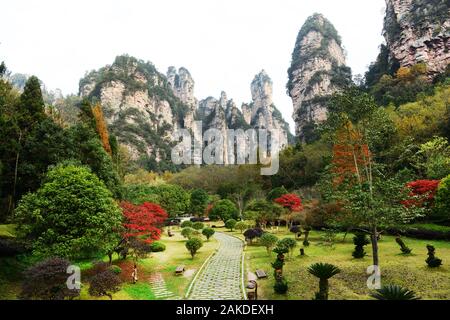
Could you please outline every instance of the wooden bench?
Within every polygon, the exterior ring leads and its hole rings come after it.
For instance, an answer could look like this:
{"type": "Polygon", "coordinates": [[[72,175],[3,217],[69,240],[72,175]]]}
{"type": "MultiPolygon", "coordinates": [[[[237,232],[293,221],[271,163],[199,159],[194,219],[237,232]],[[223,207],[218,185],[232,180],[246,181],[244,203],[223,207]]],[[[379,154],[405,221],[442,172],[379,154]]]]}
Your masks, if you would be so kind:
{"type": "Polygon", "coordinates": [[[183,274],[185,270],[185,266],[183,265],[181,265],[177,267],[175,271],[176,276],[177,275],[181,275],[183,274]]]}
{"type": "Polygon", "coordinates": [[[265,271],[258,269],[260,270],[256,270],[256,272],[255,272],[258,279],[267,278],[267,273],[266,275],[265,271]]]}

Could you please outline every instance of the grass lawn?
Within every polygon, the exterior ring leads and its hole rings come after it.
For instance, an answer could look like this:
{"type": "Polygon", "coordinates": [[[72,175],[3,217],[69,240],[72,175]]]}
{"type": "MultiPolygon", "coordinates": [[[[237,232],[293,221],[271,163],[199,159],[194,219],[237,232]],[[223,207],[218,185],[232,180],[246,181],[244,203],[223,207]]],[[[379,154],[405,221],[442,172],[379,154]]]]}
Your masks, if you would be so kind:
{"type": "MultiPolygon", "coordinates": [[[[370,243],[364,248],[368,254],[364,259],[354,259],[351,254],[354,248],[352,240],[353,235],[349,234],[343,243],[343,234],[338,235],[334,248],[320,245],[322,232],[312,231],[309,238],[310,246],[305,249],[306,256],[299,256],[299,249],[303,247],[300,240],[291,259],[287,259],[283,272],[288,281],[289,289],[286,295],[275,294],[273,288],[274,279],[271,264],[276,258],[275,252],[269,257],[265,247],[254,244],[246,247],[246,269],[253,272],[257,269],[264,269],[268,275],[267,279],[258,280],[259,288],[258,293],[259,299],[312,299],[318,288],[318,280],[307,272],[307,266],[317,262],[325,262],[334,264],[340,268],[342,272],[330,280],[330,299],[369,299],[368,294],[366,268],[372,264],[371,249],[370,243]]],[[[421,240],[403,238],[407,246],[412,249],[412,253],[408,255],[402,255],[393,236],[384,236],[379,244],[381,279],[383,284],[398,284],[416,292],[422,299],[450,299],[450,242],[421,240]],[[444,261],[440,268],[434,269],[428,268],[425,262],[427,255],[426,244],[434,245],[436,249],[436,256],[444,261]]],[[[282,228],[274,232],[280,239],[286,237],[294,238],[294,235],[282,228]]],[[[240,232],[233,232],[233,234],[243,238],[240,232]]]]}

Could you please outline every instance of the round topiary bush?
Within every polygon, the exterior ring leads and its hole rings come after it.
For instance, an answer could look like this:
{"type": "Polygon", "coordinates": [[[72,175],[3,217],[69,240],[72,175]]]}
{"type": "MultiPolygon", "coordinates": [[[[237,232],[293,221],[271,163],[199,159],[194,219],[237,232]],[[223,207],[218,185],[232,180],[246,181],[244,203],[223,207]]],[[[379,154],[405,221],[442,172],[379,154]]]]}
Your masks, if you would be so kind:
{"type": "Polygon", "coordinates": [[[191,227],[191,228],[193,227],[193,223],[191,221],[185,220],[187,221],[183,221],[180,226],[181,226],[181,228],[191,227]]]}
{"type": "Polygon", "coordinates": [[[204,223],[200,222],[196,222],[192,224],[192,228],[196,229],[197,230],[202,230],[204,227],[204,223]]]}
{"type": "Polygon", "coordinates": [[[198,236],[200,234],[199,231],[190,227],[186,227],[181,230],[181,235],[185,238],[186,238],[190,239],[191,237],[198,236]]]}
{"type": "Polygon", "coordinates": [[[203,246],[203,242],[201,239],[197,238],[192,238],[188,240],[185,245],[187,249],[190,253],[193,259],[199,249],[203,246]]]}
{"type": "Polygon", "coordinates": [[[109,270],[113,272],[113,273],[117,275],[121,273],[122,271],[122,270],[119,266],[115,265],[111,265],[109,268],[109,270]]]}
{"type": "Polygon", "coordinates": [[[161,252],[166,250],[166,245],[164,243],[157,241],[155,241],[150,244],[151,253],[152,252],[161,252]]]}
{"type": "Polygon", "coordinates": [[[205,228],[202,230],[202,234],[207,238],[207,240],[211,239],[209,238],[215,234],[215,230],[211,228],[205,228]]]}

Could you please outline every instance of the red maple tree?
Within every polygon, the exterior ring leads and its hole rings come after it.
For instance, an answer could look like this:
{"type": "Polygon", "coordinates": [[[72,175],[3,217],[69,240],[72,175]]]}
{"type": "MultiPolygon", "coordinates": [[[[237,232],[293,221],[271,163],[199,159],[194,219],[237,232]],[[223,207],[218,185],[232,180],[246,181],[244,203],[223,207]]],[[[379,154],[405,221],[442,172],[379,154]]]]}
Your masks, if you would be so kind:
{"type": "Polygon", "coordinates": [[[141,205],[137,205],[127,202],[122,202],[120,205],[123,211],[125,221],[123,225],[126,230],[123,236],[127,239],[140,237],[145,238],[145,242],[149,243],[160,238],[161,232],[161,227],[168,217],[168,213],[158,205],[153,203],[146,202],[141,205]]]}
{"type": "Polygon", "coordinates": [[[406,206],[416,206],[420,207],[425,206],[431,206],[433,203],[440,181],[441,180],[417,180],[407,183],[406,185],[410,190],[410,195],[411,199],[406,200],[402,203],[406,206]]]}
{"type": "Polygon", "coordinates": [[[302,210],[303,210],[302,202],[300,198],[297,195],[293,194],[286,194],[274,200],[278,204],[292,212],[298,212],[302,210]]]}

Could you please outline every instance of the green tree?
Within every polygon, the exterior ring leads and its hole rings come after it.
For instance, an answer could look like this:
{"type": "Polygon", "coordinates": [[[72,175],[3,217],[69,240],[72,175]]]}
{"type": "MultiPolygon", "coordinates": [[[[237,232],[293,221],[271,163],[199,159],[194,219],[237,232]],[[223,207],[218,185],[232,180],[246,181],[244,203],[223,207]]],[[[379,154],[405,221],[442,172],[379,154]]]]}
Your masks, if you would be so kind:
{"type": "Polygon", "coordinates": [[[190,204],[190,196],[188,192],[179,186],[171,184],[152,185],[140,184],[136,184],[127,186],[125,192],[125,198],[129,201],[135,204],[141,204],[145,202],[152,202],[158,204],[166,210],[170,217],[176,217],[182,214],[189,212],[190,204]]]}
{"type": "Polygon", "coordinates": [[[219,219],[225,222],[230,219],[238,219],[239,214],[237,209],[234,203],[227,199],[223,199],[223,200],[218,201],[212,209],[209,214],[209,218],[212,220],[217,220],[219,219]]]}
{"type": "Polygon", "coordinates": [[[43,184],[36,192],[25,195],[19,203],[15,213],[15,221],[18,225],[18,232],[23,238],[31,243],[34,254],[41,256],[52,256],[84,258],[106,253],[118,243],[122,216],[120,209],[103,183],[86,167],[78,167],[74,165],[60,165],[50,170],[47,175],[43,184]]]}
{"type": "Polygon", "coordinates": [[[249,227],[247,223],[243,221],[240,221],[236,223],[235,228],[241,232],[241,234],[249,227]]]}
{"type": "Polygon", "coordinates": [[[192,238],[188,240],[185,245],[187,249],[190,253],[193,259],[197,252],[203,245],[203,243],[201,239],[197,238],[192,238]]]}
{"type": "Polygon", "coordinates": [[[270,221],[271,222],[279,220],[281,215],[283,211],[282,207],[276,204],[263,199],[264,200],[256,200],[250,203],[247,208],[246,214],[246,218],[252,219],[256,221],[256,224],[262,226],[264,229],[270,221]]]}
{"type": "Polygon", "coordinates": [[[267,232],[263,234],[260,239],[260,244],[266,248],[268,255],[271,255],[272,250],[278,241],[278,237],[270,233],[267,232]]]}
{"type": "Polygon", "coordinates": [[[215,230],[211,228],[204,228],[202,231],[202,234],[207,238],[208,242],[210,238],[211,237],[215,234],[215,230]]]}
{"type": "Polygon", "coordinates": [[[238,222],[234,219],[230,219],[225,222],[225,227],[231,231],[232,232],[235,227],[237,223],[238,222]]]}
{"type": "Polygon", "coordinates": [[[193,190],[190,196],[190,209],[191,213],[196,215],[199,216],[203,215],[206,209],[209,199],[209,197],[206,191],[202,189],[196,189],[194,190],[193,190]]]}
{"type": "Polygon", "coordinates": [[[284,195],[289,193],[287,189],[283,186],[279,187],[277,187],[271,190],[267,195],[266,199],[269,201],[273,201],[278,198],[279,198],[284,195]]]}

